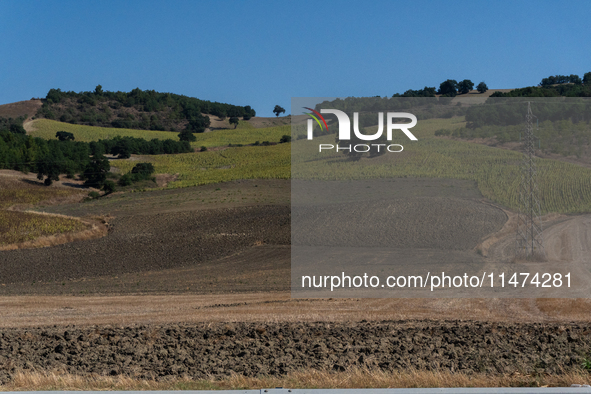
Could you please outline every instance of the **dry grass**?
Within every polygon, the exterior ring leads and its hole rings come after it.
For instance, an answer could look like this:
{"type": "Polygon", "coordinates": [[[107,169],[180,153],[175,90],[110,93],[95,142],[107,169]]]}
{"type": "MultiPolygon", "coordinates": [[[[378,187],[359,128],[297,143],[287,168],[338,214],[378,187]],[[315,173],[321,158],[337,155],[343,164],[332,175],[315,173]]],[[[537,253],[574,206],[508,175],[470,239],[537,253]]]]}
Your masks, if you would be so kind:
{"type": "Polygon", "coordinates": [[[38,110],[42,105],[42,100],[27,100],[18,102],[0,105],[0,117],[9,118],[15,118],[26,115],[30,118],[36,114],[38,110]]]}
{"type": "Polygon", "coordinates": [[[12,382],[0,387],[0,391],[37,390],[171,390],[258,389],[279,387],[308,389],[319,388],[332,389],[355,388],[418,388],[453,387],[568,387],[572,384],[587,384],[591,382],[591,375],[586,372],[569,372],[559,375],[522,375],[518,373],[496,376],[481,374],[466,375],[461,373],[418,371],[405,371],[385,372],[377,370],[354,369],[343,372],[305,370],[278,377],[265,376],[252,378],[236,375],[227,378],[194,380],[187,378],[175,378],[158,381],[150,379],[139,379],[127,376],[80,376],[56,372],[39,372],[23,371],[15,373],[12,382]]]}
{"type": "MultiPolygon", "coordinates": [[[[56,238],[67,233],[79,232],[85,228],[85,224],[78,219],[46,215],[36,213],[7,211],[0,210],[0,250],[8,249],[17,249],[29,247],[37,247],[39,237],[52,237],[56,238]]],[[[47,246],[56,243],[48,242],[47,246]]]]}
{"type": "Polygon", "coordinates": [[[75,240],[91,239],[105,235],[106,230],[92,223],[84,222],[78,219],[60,215],[41,214],[36,212],[20,212],[25,207],[41,203],[48,205],[64,202],[71,202],[80,200],[81,193],[78,189],[58,186],[52,187],[41,186],[31,179],[33,174],[26,175],[3,169],[0,173],[0,250],[43,247],[66,243],[75,240]]]}
{"type": "Polygon", "coordinates": [[[80,190],[72,188],[60,187],[48,187],[35,184],[32,182],[23,182],[20,178],[27,178],[23,173],[20,177],[12,176],[13,171],[2,171],[0,178],[0,209],[5,209],[15,204],[24,205],[29,205],[36,204],[42,201],[64,199],[72,196],[81,194],[80,190]]]}
{"type": "Polygon", "coordinates": [[[78,241],[100,238],[107,235],[108,229],[105,223],[85,221],[80,219],[61,215],[36,212],[17,212],[0,210],[0,251],[5,250],[25,249],[47,247],[78,241]]]}
{"type": "Polygon", "coordinates": [[[506,322],[591,322],[591,300],[587,299],[384,299],[290,299],[290,293],[259,293],[235,294],[193,295],[84,296],[16,296],[0,297],[0,308],[2,312],[0,327],[34,327],[56,325],[60,326],[119,325],[213,322],[352,322],[364,320],[376,321],[387,320],[462,320],[506,322]]]}

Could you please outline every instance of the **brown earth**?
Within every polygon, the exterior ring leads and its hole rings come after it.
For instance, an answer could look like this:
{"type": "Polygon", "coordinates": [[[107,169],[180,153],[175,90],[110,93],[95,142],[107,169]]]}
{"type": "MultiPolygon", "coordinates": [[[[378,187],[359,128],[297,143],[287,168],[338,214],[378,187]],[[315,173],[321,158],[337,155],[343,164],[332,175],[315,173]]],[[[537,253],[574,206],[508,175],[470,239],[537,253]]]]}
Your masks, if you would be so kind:
{"type": "Polygon", "coordinates": [[[247,121],[254,127],[257,128],[263,128],[280,126],[289,125],[291,124],[291,116],[282,116],[278,117],[254,117],[247,121]]]}
{"type": "Polygon", "coordinates": [[[15,118],[26,115],[28,119],[34,116],[43,103],[41,99],[33,99],[29,100],[23,101],[0,105],[0,117],[7,118],[15,118]]]}
{"type": "Polygon", "coordinates": [[[587,324],[491,323],[452,321],[394,321],[362,322],[343,324],[289,322],[273,323],[220,323],[145,325],[127,327],[107,326],[83,328],[58,328],[4,329],[0,341],[0,383],[10,381],[15,373],[22,370],[56,371],[79,375],[125,375],[140,379],[159,379],[179,377],[198,379],[236,374],[244,376],[279,375],[307,369],[343,371],[361,367],[379,371],[407,370],[456,372],[468,375],[479,373],[502,375],[514,373],[529,374],[555,374],[580,371],[580,366],[591,350],[591,330],[587,324]]]}
{"type": "MultiPolygon", "coordinates": [[[[232,371],[249,377],[259,374],[283,375],[298,368],[344,370],[360,367],[386,371],[411,369],[495,374],[518,373],[563,373],[576,370],[591,350],[591,301],[586,299],[290,299],[290,182],[282,180],[250,180],[192,188],[121,194],[84,204],[74,203],[42,207],[44,211],[85,218],[109,214],[112,229],[107,237],[43,249],[0,252],[0,305],[2,312],[0,339],[0,379],[5,381],[21,370],[60,371],[84,376],[122,374],[138,378],[222,376],[232,371]]],[[[399,200],[407,196],[428,210],[434,200],[444,198],[452,211],[461,196],[479,212],[501,213],[491,230],[498,236],[485,248],[490,259],[505,259],[513,238],[501,220],[502,211],[483,202],[470,181],[396,179],[399,200]]],[[[581,277],[588,262],[590,216],[557,217],[545,227],[549,259],[571,265],[581,277]]],[[[461,252],[477,257],[476,246],[490,235],[476,233],[469,223],[451,222],[452,231],[461,241],[461,252]]],[[[444,257],[450,251],[431,249],[444,257]]],[[[421,217],[425,226],[433,213],[421,217]]],[[[410,213],[421,211],[410,204],[410,213]]]]}

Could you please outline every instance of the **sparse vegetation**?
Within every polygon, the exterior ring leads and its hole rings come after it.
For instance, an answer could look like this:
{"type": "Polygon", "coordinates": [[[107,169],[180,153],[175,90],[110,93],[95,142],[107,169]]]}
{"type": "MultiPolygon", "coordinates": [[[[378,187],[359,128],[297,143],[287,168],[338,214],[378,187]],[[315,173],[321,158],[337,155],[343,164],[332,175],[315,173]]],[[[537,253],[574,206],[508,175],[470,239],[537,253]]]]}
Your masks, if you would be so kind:
{"type": "Polygon", "coordinates": [[[73,219],[43,215],[31,213],[0,210],[0,246],[19,243],[27,241],[31,241],[39,237],[78,231],[85,227],[80,221],[73,219]]]}

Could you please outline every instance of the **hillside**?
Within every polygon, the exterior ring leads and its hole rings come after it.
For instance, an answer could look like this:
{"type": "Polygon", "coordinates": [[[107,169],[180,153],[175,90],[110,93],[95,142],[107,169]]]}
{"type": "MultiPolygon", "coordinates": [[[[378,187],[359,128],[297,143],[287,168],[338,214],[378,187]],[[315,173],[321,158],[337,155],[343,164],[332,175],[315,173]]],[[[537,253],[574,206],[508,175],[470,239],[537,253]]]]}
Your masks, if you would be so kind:
{"type": "Polygon", "coordinates": [[[205,131],[210,125],[210,118],[203,114],[210,114],[222,119],[234,117],[247,120],[255,116],[256,112],[249,106],[239,106],[223,103],[208,101],[186,96],[169,93],[162,93],[151,90],[142,91],[138,87],[129,92],[117,92],[103,91],[99,84],[93,92],[65,92],[58,89],[51,89],[36,116],[76,124],[106,127],[169,131],[179,131],[186,130],[197,133],[205,131]]]}
{"type": "Polygon", "coordinates": [[[29,100],[23,101],[0,105],[0,118],[17,118],[23,116],[30,118],[34,116],[43,104],[42,100],[38,99],[33,99],[29,100]]]}

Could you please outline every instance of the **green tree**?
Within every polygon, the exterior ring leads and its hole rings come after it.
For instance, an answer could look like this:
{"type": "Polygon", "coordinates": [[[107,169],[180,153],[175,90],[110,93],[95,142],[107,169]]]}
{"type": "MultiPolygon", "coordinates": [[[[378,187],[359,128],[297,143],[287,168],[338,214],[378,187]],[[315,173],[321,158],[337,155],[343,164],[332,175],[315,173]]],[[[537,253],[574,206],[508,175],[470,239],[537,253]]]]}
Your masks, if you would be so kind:
{"type": "Polygon", "coordinates": [[[485,82],[480,82],[477,86],[477,90],[479,93],[483,93],[487,91],[488,89],[488,88],[485,82]]]}
{"type": "Polygon", "coordinates": [[[440,88],[439,89],[438,94],[445,96],[451,97],[455,97],[457,93],[457,87],[458,83],[454,80],[448,79],[440,84],[440,88]]]}
{"type": "Polygon", "coordinates": [[[102,96],[103,94],[102,86],[100,84],[96,86],[95,91],[94,90],[95,95],[102,96]]]}
{"type": "Polygon", "coordinates": [[[587,86],[591,85],[591,72],[588,72],[584,74],[583,80],[583,84],[587,86]]]}
{"type": "Polygon", "coordinates": [[[244,111],[243,120],[248,120],[255,116],[256,116],[256,114],[255,110],[250,107],[252,106],[248,106],[248,105],[244,107],[244,111]]]}
{"type": "Polygon", "coordinates": [[[466,94],[470,92],[473,88],[474,84],[471,80],[466,79],[461,81],[457,84],[458,89],[460,94],[466,94]]]}
{"type": "Polygon", "coordinates": [[[151,176],[155,171],[155,169],[152,163],[137,163],[133,168],[131,172],[132,176],[132,179],[135,181],[145,180],[150,178],[151,176]]]}
{"type": "Polygon", "coordinates": [[[56,134],[56,138],[57,138],[61,141],[73,141],[75,138],[73,134],[73,133],[62,131],[58,131],[56,134]]]}
{"type": "Polygon", "coordinates": [[[22,125],[18,124],[11,124],[10,127],[10,132],[17,134],[26,134],[26,131],[22,125]]]}
{"type": "Polygon", "coordinates": [[[273,113],[275,113],[277,117],[282,113],[285,113],[286,111],[285,109],[278,105],[277,104],[274,108],[273,113]]]}
{"type": "Polygon", "coordinates": [[[56,156],[55,152],[50,152],[47,156],[37,163],[37,179],[42,180],[45,176],[47,177],[44,182],[45,186],[51,186],[54,181],[59,181],[60,171],[61,173],[60,159],[63,159],[63,156],[56,156]]]}
{"type": "Polygon", "coordinates": [[[229,119],[229,123],[232,124],[236,125],[235,126],[235,130],[236,129],[238,124],[239,124],[239,118],[237,117],[232,117],[229,119]]]}
{"type": "Polygon", "coordinates": [[[116,190],[116,187],[114,182],[110,180],[106,180],[103,184],[102,189],[105,195],[112,193],[116,190]]]}
{"type": "Polygon", "coordinates": [[[110,165],[109,161],[105,156],[101,155],[94,155],[90,162],[86,167],[83,176],[86,180],[85,185],[99,189],[103,187],[107,177],[107,174],[110,170],[110,165]]]}
{"type": "Polygon", "coordinates": [[[189,130],[185,130],[178,134],[178,136],[180,141],[183,141],[192,142],[196,141],[196,136],[189,130]]]}
{"type": "Polygon", "coordinates": [[[132,184],[133,182],[133,180],[131,174],[127,173],[129,174],[126,174],[122,175],[118,181],[118,185],[121,186],[128,186],[132,184]]]}

